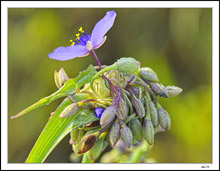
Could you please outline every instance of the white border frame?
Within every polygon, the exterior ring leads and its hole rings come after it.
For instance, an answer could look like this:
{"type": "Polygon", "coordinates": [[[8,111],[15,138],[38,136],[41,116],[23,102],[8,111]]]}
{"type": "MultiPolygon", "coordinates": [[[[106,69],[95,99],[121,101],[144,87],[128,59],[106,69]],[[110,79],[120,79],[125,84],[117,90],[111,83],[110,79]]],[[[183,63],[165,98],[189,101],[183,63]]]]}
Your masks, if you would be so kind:
{"type": "Polygon", "coordinates": [[[125,1],[51,1],[1,1],[1,30],[2,28],[1,37],[2,37],[1,42],[1,90],[2,95],[1,98],[1,143],[1,168],[5,170],[36,170],[34,169],[42,170],[46,169],[59,170],[71,170],[76,169],[80,170],[84,169],[97,170],[105,170],[109,169],[116,170],[152,170],[156,169],[171,170],[175,169],[198,170],[204,165],[210,167],[204,169],[219,169],[219,2],[217,1],[153,1],[127,1],[125,4],[125,1]],[[8,102],[8,75],[6,74],[8,71],[8,59],[7,61],[8,53],[8,8],[14,8],[30,8],[75,8],[212,8],[212,31],[212,50],[213,54],[212,59],[212,114],[212,152],[212,164],[205,164],[201,163],[197,164],[192,163],[188,164],[149,164],[146,165],[140,164],[74,164],[52,164],[42,164],[8,164],[8,137],[7,133],[8,127],[8,108],[7,110],[8,102]]]}

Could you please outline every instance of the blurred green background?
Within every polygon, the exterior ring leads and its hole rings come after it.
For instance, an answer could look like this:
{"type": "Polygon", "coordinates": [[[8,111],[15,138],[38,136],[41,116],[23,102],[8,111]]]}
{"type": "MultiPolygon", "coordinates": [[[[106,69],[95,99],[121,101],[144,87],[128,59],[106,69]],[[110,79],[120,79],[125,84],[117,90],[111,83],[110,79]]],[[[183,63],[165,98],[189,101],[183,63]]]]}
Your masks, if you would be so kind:
{"type": "MultiPolygon", "coordinates": [[[[107,40],[103,46],[95,51],[100,59],[101,63],[108,65],[114,63],[119,57],[133,57],[140,61],[142,65],[150,67],[156,71],[161,82],[165,85],[175,85],[183,88],[183,92],[178,96],[174,98],[164,99],[159,99],[163,107],[169,112],[172,122],[171,131],[156,134],[154,146],[150,152],[149,157],[153,157],[157,163],[212,163],[212,157],[212,38],[212,9],[206,8],[202,9],[196,8],[138,8],[134,9],[118,8],[113,9],[101,8],[64,8],[57,9],[43,8],[8,8],[8,15],[8,134],[8,163],[20,163],[24,162],[33,146],[48,120],[51,112],[53,112],[61,101],[60,99],[46,107],[44,107],[32,112],[28,115],[15,120],[10,120],[10,116],[14,115],[26,107],[57,90],[54,80],[54,70],[59,70],[62,66],[70,77],[74,77],[78,75],[79,71],[86,69],[90,63],[97,65],[93,57],[90,55],[84,58],[78,58],[63,62],[50,59],[47,55],[60,46],[70,46],[69,40],[74,38],[81,25],[87,33],[91,33],[94,26],[105,14],[108,10],[116,10],[117,16],[114,25],[107,34],[107,40]]],[[[59,163],[70,162],[69,157],[72,151],[68,142],[70,137],[68,135],[55,149],[45,162],[57,162],[59,163]]]]}

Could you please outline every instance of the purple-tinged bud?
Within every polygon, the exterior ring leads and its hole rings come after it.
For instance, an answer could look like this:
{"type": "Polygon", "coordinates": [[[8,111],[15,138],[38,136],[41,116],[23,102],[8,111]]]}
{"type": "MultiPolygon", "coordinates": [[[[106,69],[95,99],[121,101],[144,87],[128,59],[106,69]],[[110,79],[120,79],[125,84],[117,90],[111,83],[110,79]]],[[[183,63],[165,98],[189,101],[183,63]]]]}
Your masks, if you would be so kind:
{"type": "Polygon", "coordinates": [[[119,104],[118,103],[118,108],[121,114],[122,118],[118,118],[122,120],[123,120],[127,118],[129,110],[128,112],[128,110],[126,102],[122,97],[120,97],[119,104]]]}
{"type": "Polygon", "coordinates": [[[95,113],[96,117],[101,118],[102,115],[105,109],[101,107],[97,107],[95,110],[95,113]]]}
{"type": "Polygon", "coordinates": [[[168,94],[170,97],[174,97],[180,94],[183,90],[181,88],[174,86],[167,86],[166,89],[168,90],[168,94]]]}
{"type": "Polygon", "coordinates": [[[79,106],[77,103],[73,103],[71,104],[65,108],[62,112],[59,117],[61,118],[65,118],[70,117],[78,113],[80,107],[79,106]]]}
{"type": "Polygon", "coordinates": [[[132,95],[131,100],[132,104],[136,111],[137,115],[141,118],[145,116],[145,110],[143,105],[141,101],[137,98],[135,97],[137,96],[132,95]]]}
{"type": "Polygon", "coordinates": [[[150,113],[152,124],[153,122],[154,127],[157,127],[158,125],[158,112],[153,102],[149,100],[148,99],[150,113]]]}
{"type": "Polygon", "coordinates": [[[124,143],[127,148],[130,148],[132,143],[132,139],[133,139],[131,130],[126,126],[120,129],[120,134],[122,139],[124,143]]]}
{"type": "Polygon", "coordinates": [[[131,130],[133,136],[137,141],[141,142],[142,138],[143,140],[142,126],[139,120],[140,119],[134,119],[129,122],[129,126],[131,130]]]}
{"type": "Polygon", "coordinates": [[[116,146],[115,145],[117,142],[119,138],[120,126],[120,124],[117,118],[116,120],[112,126],[111,127],[109,134],[109,140],[112,146],[116,146]]]}
{"type": "Polygon", "coordinates": [[[142,67],[144,68],[140,68],[138,72],[138,75],[144,80],[146,80],[152,82],[159,82],[158,76],[157,75],[151,68],[147,67],[142,67]]]}
{"type": "Polygon", "coordinates": [[[116,63],[115,62],[116,66],[116,70],[122,73],[126,73],[131,74],[136,72],[140,67],[140,62],[134,59],[135,58],[128,57],[124,57],[119,59],[118,59],[116,63]]]}
{"type": "Polygon", "coordinates": [[[154,143],[154,128],[152,123],[151,120],[147,119],[144,121],[144,123],[142,128],[143,134],[143,136],[146,141],[151,145],[154,143]]]}
{"type": "Polygon", "coordinates": [[[167,88],[165,87],[161,84],[157,83],[153,83],[151,86],[151,88],[155,94],[161,96],[159,97],[163,97],[168,98],[169,96],[167,88]]]}
{"type": "Polygon", "coordinates": [[[100,123],[101,127],[103,127],[109,123],[115,118],[116,112],[116,106],[112,105],[114,106],[110,106],[107,108],[105,110],[102,114],[101,118],[100,119],[100,123]]]}
{"type": "Polygon", "coordinates": [[[160,106],[161,107],[157,107],[158,111],[159,123],[163,129],[164,128],[165,130],[169,130],[171,126],[171,120],[169,115],[167,111],[165,110],[160,106]]]}

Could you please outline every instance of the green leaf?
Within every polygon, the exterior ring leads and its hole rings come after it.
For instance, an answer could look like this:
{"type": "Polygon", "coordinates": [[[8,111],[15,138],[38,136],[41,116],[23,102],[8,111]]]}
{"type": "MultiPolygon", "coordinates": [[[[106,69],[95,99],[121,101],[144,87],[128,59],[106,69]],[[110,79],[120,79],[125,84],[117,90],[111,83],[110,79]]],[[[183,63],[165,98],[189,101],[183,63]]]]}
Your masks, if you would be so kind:
{"type": "MultiPolygon", "coordinates": [[[[41,163],[45,161],[45,160],[52,151],[65,136],[74,129],[89,122],[90,122],[94,121],[99,119],[95,116],[94,112],[90,111],[91,110],[81,108],[77,114],[71,117],[67,118],[58,118],[61,113],[65,108],[66,107],[72,103],[72,101],[68,98],[66,98],[60,105],[53,115],[49,120],[45,127],[41,133],[38,139],[28,157],[26,161],[26,163],[41,163]]],[[[88,94],[82,93],[83,94],[78,94],[73,96],[77,102],[85,99],[88,98],[88,94]]]]}

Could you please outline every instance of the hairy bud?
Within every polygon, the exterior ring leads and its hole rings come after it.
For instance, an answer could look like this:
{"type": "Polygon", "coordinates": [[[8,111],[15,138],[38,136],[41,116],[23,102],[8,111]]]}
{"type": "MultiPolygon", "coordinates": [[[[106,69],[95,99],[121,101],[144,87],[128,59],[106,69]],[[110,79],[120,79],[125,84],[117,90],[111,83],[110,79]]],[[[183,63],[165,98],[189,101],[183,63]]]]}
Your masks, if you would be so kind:
{"type": "Polygon", "coordinates": [[[159,82],[158,76],[157,75],[151,68],[147,67],[142,67],[144,68],[140,68],[139,71],[139,76],[144,80],[146,80],[152,82],[159,82]]]}
{"type": "Polygon", "coordinates": [[[109,134],[109,140],[112,146],[116,146],[115,145],[117,142],[119,138],[120,126],[120,124],[117,118],[116,120],[112,126],[111,127],[109,134]]]}
{"type": "Polygon", "coordinates": [[[144,121],[144,123],[142,128],[144,140],[145,139],[150,145],[154,143],[154,128],[152,123],[151,120],[147,119],[144,121]]]}
{"type": "Polygon", "coordinates": [[[174,97],[178,95],[182,92],[182,89],[178,87],[174,86],[167,86],[166,89],[168,90],[168,94],[170,97],[174,97]]]}
{"type": "Polygon", "coordinates": [[[165,110],[160,106],[159,108],[158,106],[158,113],[159,119],[159,123],[163,129],[164,128],[165,130],[169,130],[171,126],[171,120],[169,115],[167,111],[165,110]]]}
{"type": "Polygon", "coordinates": [[[148,102],[149,104],[149,108],[150,112],[151,120],[155,128],[156,126],[157,128],[158,122],[158,113],[156,108],[153,102],[149,100],[148,102]]]}
{"type": "Polygon", "coordinates": [[[135,58],[127,57],[123,57],[125,58],[121,58],[115,63],[116,65],[116,70],[123,73],[127,73],[130,74],[136,72],[140,67],[140,62],[134,59],[135,58]]]}
{"type": "Polygon", "coordinates": [[[133,136],[136,140],[140,142],[143,138],[142,127],[140,122],[139,119],[134,119],[129,122],[130,125],[129,126],[131,130],[133,136]]]}
{"type": "Polygon", "coordinates": [[[169,96],[167,88],[162,85],[163,84],[153,83],[151,86],[151,88],[155,94],[160,96],[163,97],[168,98],[169,96]]]}
{"type": "Polygon", "coordinates": [[[115,118],[116,112],[116,107],[114,106],[109,106],[109,107],[105,109],[105,110],[102,114],[101,118],[100,119],[100,123],[101,127],[103,127],[109,123],[115,118]]]}
{"type": "Polygon", "coordinates": [[[71,104],[65,108],[62,112],[59,117],[62,118],[66,118],[74,115],[78,113],[76,112],[78,112],[80,107],[79,106],[77,103],[73,103],[71,104]]]}
{"type": "Polygon", "coordinates": [[[144,107],[142,103],[137,97],[133,95],[131,98],[132,105],[133,105],[136,111],[136,112],[140,118],[144,117],[145,115],[145,111],[144,107]]]}
{"type": "Polygon", "coordinates": [[[132,139],[133,139],[131,130],[126,126],[125,127],[120,129],[120,131],[121,137],[126,147],[130,148],[130,147],[132,143],[132,139]]]}

